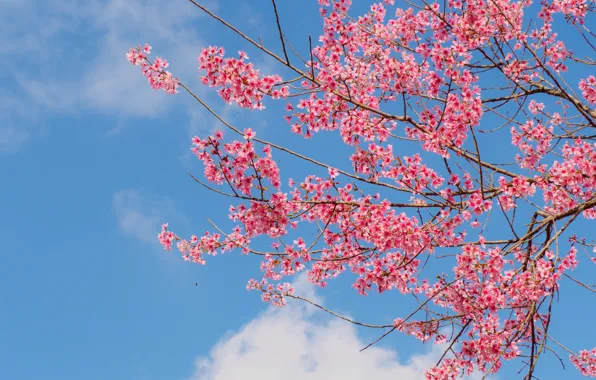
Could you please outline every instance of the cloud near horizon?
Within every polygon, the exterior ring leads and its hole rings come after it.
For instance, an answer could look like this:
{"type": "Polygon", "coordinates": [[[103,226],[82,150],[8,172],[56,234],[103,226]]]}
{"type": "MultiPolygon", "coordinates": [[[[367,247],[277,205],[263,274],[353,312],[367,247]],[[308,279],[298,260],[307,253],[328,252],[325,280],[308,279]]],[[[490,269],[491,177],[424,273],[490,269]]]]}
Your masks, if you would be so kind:
{"type": "MultiPolygon", "coordinates": [[[[425,380],[424,371],[434,365],[446,347],[442,345],[432,345],[432,349],[426,353],[413,356],[407,360],[401,359],[397,351],[377,346],[373,346],[362,352],[358,351],[368,343],[361,338],[354,326],[341,320],[324,318],[323,312],[303,302],[292,300],[285,308],[279,309],[273,307],[248,323],[238,331],[222,339],[210,352],[208,356],[197,358],[194,372],[189,380],[231,380],[235,379],[254,380],[326,380],[331,379],[354,380],[370,379],[381,380],[425,380]]],[[[301,276],[296,283],[297,293],[320,304],[321,300],[314,292],[314,288],[301,276]]],[[[468,379],[480,379],[480,376],[472,376],[468,379]]]]}

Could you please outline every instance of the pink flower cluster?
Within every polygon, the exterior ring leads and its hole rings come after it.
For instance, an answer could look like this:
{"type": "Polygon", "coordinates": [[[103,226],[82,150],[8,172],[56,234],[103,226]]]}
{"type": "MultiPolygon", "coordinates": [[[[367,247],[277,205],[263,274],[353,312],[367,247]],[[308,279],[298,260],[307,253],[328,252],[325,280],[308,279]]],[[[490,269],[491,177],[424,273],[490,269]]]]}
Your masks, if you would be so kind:
{"type": "MultiPolygon", "coordinates": [[[[550,181],[542,181],[537,182],[538,187],[542,189],[544,194],[544,200],[549,211],[557,213],[566,211],[576,206],[583,201],[588,201],[593,198],[596,193],[596,143],[591,143],[577,139],[573,144],[565,143],[562,149],[562,161],[555,160],[548,172],[550,181]]],[[[583,212],[584,217],[592,219],[596,218],[596,210],[592,207],[583,212]]]]}
{"type": "Polygon", "coordinates": [[[258,70],[254,68],[252,63],[244,62],[248,57],[245,52],[239,51],[240,59],[230,58],[224,58],[224,48],[211,46],[203,49],[199,57],[199,69],[207,73],[201,77],[202,83],[211,87],[219,87],[218,93],[222,99],[228,103],[236,103],[242,107],[252,109],[265,109],[262,102],[263,96],[267,95],[275,99],[282,98],[289,95],[289,87],[280,85],[282,79],[277,75],[261,76],[258,70]]]}
{"type": "Polygon", "coordinates": [[[263,180],[267,180],[275,189],[281,186],[278,166],[272,157],[270,146],[266,146],[263,150],[264,156],[260,158],[255,151],[254,144],[251,140],[256,134],[248,128],[245,132],[245,141],[235,141],[222,145],[223,133],[220,131],[204,140],[194,136],[192,152],[203,161],[205,168],[205,176],[209,181],[219,184],[226,182],[234,189],[245,195],[251,195],[251,191],[255,186],[261,191],[265,191],[263,180]]]}
{"type": "Polygon", "coordinates": [[[579,87],[582,92],[583,97],[591,104],[596,104],[596,79],[594,76],[590,76],[585,79],[581,79],[579,83],[579,87]]]}
{"type": "Polygon", "coordinates": [[[583,375],[587,376],[596,377],[596,348],[594,348],[589,351],[587,350],[582,350],[578,356],[574,355],[570,355],[570,360],[579,371],[583,375]]]}
{"type": "Polygon", "coordinates": [[[503,194],[499,198],[499,202],[503,210],[507,211],[515,207],[516,207],[515,200],[517,198],[522,198],[534,196],[536,189],[536,185],[528,178],[521,176],[513,178],[510,183],[502,175],[499,179],[500,188],[503,194]]]}
{"type": "Polygon", "coordinates": [[[274,306],[281,307],[285,306],[287,303],[286,297],[294,295],[294,290],[290,283],[286,283],[274,285],[269,283],[264,279],[259,282],[253,279],[248,281],[247,290],[261,290],[261,297],[264,302],[271,302],[274,306]]]}
{"type": "Polygon", "coordinates": [[[162,90],[170,94],[174,94],[178,93],[179,81],[176,77],[175,79],[170,72],[165,69],[169,66],[168,61],[157,56],[153,63],[150,63],[147,57],[150,54],[152,47],[146,43],[142,49],[140,45],[136,48],[131,48],[127,54],[127,58],[130,63],[135,66],[140,65],[142,73],[147,79],[152,88],[156,90],[162,90]]]}
{"type": "MultiPolygon", "coordinates": [[[[518,147],[523,154],[516,157],[516,159],[519,163],[521,168],[531,168],[543,172],[545,167],[539,165],[541,160],[547,153],[551,145],[553,130],[552,126],[548,128],[544,126],[539,122],[534,122],[534,120],[528,120],[527,122],[519,126],[519,131],[514,127],[511,128],[512,144],[518,147]]],[[[536,107],[533,103],[531,106],[536,107]]]]}

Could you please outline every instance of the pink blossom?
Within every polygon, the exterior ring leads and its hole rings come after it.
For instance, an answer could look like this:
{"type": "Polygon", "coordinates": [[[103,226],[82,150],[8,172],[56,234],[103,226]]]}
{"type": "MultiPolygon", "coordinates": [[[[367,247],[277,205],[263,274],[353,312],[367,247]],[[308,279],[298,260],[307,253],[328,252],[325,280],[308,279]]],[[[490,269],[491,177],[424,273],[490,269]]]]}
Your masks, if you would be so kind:
{"type": "Polygon", "coordinates": [[[339,171],[337,169],[333,168],[328,168],[328,171],[331,178],[335,178],[339,175],[339,171]]]}
{"type": "Polygon", "coordinates": [[[158,90],[162,90],[170,94],[174,94],[178,93],[179,80],[173,77],[171,73],[165,70],[169,65],[167,61],[157,56],[152,65],[147,57],[150,53],[152,48],[147,44],[145,44],[144,48],[139,47],[130,49],[129,53],[126,55],[129,62],[135,66],[140,65],[142,73],[147,79],[153,89],[158,90]]]}
{"type": "Polygon", "coordinates": [[[593,76],[589,76],[588,78],[580,80],[579,85],[580,90],[582,90],[582,94],[585,99],[591,104],[596,104],[596,78],[593,76]]]}

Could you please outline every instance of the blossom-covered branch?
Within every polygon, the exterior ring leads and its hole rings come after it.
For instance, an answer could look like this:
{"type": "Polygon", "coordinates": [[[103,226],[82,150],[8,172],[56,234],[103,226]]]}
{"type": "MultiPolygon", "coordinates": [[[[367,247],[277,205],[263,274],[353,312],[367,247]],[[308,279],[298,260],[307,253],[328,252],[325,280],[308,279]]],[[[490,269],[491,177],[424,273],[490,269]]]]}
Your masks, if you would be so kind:
{"type": "Polygon", "coordinates": [[[339,275],[350,276],[358,294],[393,291],[416,296],[421,306],[383,326],[359,322],[325,309],[335,316],[363,326],[388,329],[380,338],[396,330],[424,341],[449,344],[436,366],[427,370],[428,379],[452,379],[477,371],[496,374],[506,361],[517,360],[530,380],[542,355],[549,350],[567,350],[574,365],[583,375],[596,376],[595,349],[571,351],[550,337],[551,315],[561,286],[577,286],[586,292],[593,288],[569,274],[578,266],[594,265],[594,244],[576,235],[578,223],[593,225],[596,214],[596,82],[592,74],[573,79],[572,71],[592,66],[595,60],[575,55],[557,30],[568,29],[582,36],[587,54],[594,53],[594,35],[584,32],[587,19],[593,16],[594,6],[584,0],[552,0],[533,5],[527,0],[457,0],[396,4],[390,0],[371,5],[369,12],[356,18],[350,12],[351,0],[319,0],[324,32],[304,56],[290,59],[286,45],[294,49],[283,33],[277,8],[272,31],[281,37],[284,59],[195,1],[189,0],[257,50],[277,60],[288,75],[262,75],[241,50],[236,58],[225,57],[224,48],[211,46],[198,53],[202,84],[215,88],[222,100],[253,111],[264,110],[266,102],[282,101],[289,138],[311,138],[324,133],[337,133],[345,145],[337,150],[346,156],[343,169],[311,155],[263,139],[252,128],[233,125],[167,71],[166,60],[147,61],[151,47],[131,49],[128,60],[141,68],[153,88],[173,93],[182,87],[235,135],[227,140],[223,131],[192,139],[192,151],[202,163],[207,183],[194,179],[213,193],[236,199],[227,212],[235,226],[228,233],[214,225],[215,230],[185,240],[164,225],[158,239],[167,250],[175,244],[185,260],[205,265],[207,256],[236,250],[261,257],[262,278],[249,280],[247,288],[259,292],[263,300],[283,307],[289,299],[302,299],[289,284],[291,277],[305,270],[311,283],[323,287],[339,275]],[[311,167],[311,175],[293,180],[277,157],[285,154],[311,167]],[[270,240],[270,251],[257,250],[257,239],[270,240]]]}

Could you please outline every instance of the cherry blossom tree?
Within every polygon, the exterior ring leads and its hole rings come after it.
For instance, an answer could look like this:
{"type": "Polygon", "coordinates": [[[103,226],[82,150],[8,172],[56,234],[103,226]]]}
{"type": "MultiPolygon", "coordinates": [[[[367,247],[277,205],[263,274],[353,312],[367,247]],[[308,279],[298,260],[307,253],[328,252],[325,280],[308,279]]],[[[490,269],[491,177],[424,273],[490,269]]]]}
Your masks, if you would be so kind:
{"type": "Polygon", "coordinates": [[[592,306],[595,288],[571,273],[576,267],[596,264],[594,243],[577,233],[578,222],[593,226],[596,210],[596,80],[593,73],[596,37],[586,25],[596,6],[589,0],[506,0],[386,1],[371,5],[367,13],[357,16],[350,13],[351,0],[319,0],[323,32],[319,39],[306,37],[298,50],[286,36],[273,0],[271,32],[279,35],[278,47],[266,47],[194,0],[188,1],[243,39],[248,46],[276,60],[287,76],[261,74],[243,51],[230,55],[222,47],[210,46],[197,53],[202,85],[213,87],[225,102],[259,112],[270,102],[283,102],[288,135],[307,140],[318,134],[339,134],[346,166],[332,165],[308,151],[299,151],[259,138],[251,127],[232,125],[167,70],[168,62],[160,57],[150,60],[151,46],[132,48],[126,58],[139,67],[153,88],[174,94],[183,89],[220,122],[224,131],[192,138],[192,151],[203,163],[205,180],[192,176],[202,186],[232,201],[228,214],[236,227],[226,232],[215,224],[212,231],[188,238],[178,236],[165,224],[158,238],[167,251],[175,244],[185,260],[205,265],[207,256],[234,250],[261,257],[262,279],[249,279],[247,289],[257,291],[264,301],[283,307],[289,298],[305,301],[289,284],[293,275],[305,271],[310,282],[321,287],[340,275],[352,277],[354,290],[364,296],[371,291],[396,292],[416,299],[417,307],[383,326],[368,324],[325,310],[351,323],[381,329],[379,339],[395,331],[448,346],[434,368],[427,369],[427,379],[454,379],[473,372],[497,373],[505,361],[515,361],[529,380],[543,355],[566,356],[583,375],[596,376],[596,347],[574,352],[550,334],[551,317],[561,286],[576,286],[592,306]],[[284,154],[311,166],[311,175],[293,180],[277,159],[284,154]],[[573,53],[569,47],[571,39],[581,50],[573,53]]]}

